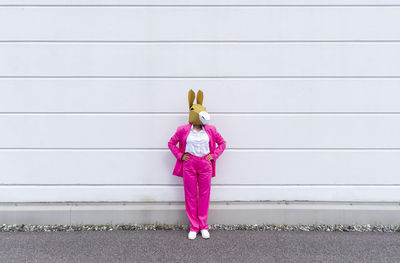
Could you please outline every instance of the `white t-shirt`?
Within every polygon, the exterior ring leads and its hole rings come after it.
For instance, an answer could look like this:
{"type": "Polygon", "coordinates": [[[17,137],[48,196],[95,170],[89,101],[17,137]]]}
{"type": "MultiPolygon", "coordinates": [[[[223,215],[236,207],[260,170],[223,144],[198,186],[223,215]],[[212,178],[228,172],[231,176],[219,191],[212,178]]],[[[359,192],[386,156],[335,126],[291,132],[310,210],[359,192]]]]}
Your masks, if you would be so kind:
{"type": "Polygon", "coordinates": [[[197,131],[193,128],[193,124],[192,124],[190,133],[189,134],[186,141],[186,145],[185,152],[187,152],[193,155],[201,157],[210,153],[209,146],[209,138],[207,133],[204,128],[204,126],[202,126],[202,130],[198,131],[197,131]]]}

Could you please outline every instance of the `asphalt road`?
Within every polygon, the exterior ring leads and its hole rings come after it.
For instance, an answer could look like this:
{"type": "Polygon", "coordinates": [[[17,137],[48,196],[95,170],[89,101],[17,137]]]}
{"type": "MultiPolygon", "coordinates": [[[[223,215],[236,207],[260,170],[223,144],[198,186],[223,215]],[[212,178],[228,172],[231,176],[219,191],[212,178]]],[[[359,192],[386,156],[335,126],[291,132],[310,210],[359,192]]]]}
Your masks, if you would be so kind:
{"type": "Polygon", "coordinates": [[[195,240],[188,240],[186,230],[137,230],[133,231],[118,230],[109,232],[94,231],[62,232],[0,232],[0,262],[126,262],[289,262],[400,262],[400,233],[358,232],[314,232],[244,231],[210,230],[210,239],[202,239],[200,232],[195,240]]]}

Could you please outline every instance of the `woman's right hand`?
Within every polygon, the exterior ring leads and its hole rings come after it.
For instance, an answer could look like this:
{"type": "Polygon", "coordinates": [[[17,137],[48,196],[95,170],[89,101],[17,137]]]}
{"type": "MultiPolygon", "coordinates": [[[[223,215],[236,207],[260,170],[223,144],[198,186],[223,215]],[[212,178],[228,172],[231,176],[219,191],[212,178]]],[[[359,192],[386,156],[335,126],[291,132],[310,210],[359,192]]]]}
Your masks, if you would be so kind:
{"type": "Polygon", "coordinates": [[[189,154],[188,153],[184,153],[184,154],[181,159],[184,161],[186,161],[190,159],[189,154]]]}

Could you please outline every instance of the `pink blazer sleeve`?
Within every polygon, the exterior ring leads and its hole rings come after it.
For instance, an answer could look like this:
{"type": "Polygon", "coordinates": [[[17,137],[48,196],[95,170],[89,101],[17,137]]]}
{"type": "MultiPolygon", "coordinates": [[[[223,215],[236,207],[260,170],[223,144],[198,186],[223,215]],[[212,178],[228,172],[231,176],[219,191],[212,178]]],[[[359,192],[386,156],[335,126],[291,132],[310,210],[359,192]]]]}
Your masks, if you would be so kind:
{"type": "Polygon", "coordinates": [[[180,131],[179,127],[178,127],[175,133],[170,139],[168,143],[168,146],[171,151],[175,157],[179,160],[181,160],[182,155],[183,157],[183,153],[181,153],[179,149],[176,145],[179,142],[180,138],[180,131]]]}
{"type": "Polygon", "coordinates": [[[214,153],[210,155],[212,156],[214,160],[217,160],[221,154],[222,154],[226,147],[226,141],[224,139],[217,130],[215,127],[214,132],[214,134],[215,140],[218,146],[214,151],[214,153]]]}

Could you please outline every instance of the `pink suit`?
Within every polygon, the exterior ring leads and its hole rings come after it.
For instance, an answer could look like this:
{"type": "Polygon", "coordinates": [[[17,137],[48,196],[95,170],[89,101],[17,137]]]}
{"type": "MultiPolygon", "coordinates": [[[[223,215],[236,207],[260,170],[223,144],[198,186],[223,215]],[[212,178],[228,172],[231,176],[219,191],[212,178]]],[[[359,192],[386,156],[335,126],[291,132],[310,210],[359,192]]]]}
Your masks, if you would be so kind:
{"type": "Polygon", "coordinates": [[[187,215],[191,225],[189,230],[197,232],[202,229],[209,229],[206,223],[207,221],[210,196],[211,182],[211,178],[215,176],[216,161],[225,149],[226,147],[226,143],[222,136],[218,132],[214,126],[208,124],[203,126],[209,137],[209,145],[210,153],[214,160],[210,161],[205,159],[206,156],[199,157],[192,155],[189,156],[190,159],[186,161],[181,160],[181,158],[185,152],[186,144],[186,140],[191,128],[192,124],[188,122],[188,124],[179,126],[177,130],[168,143],[168,147],[177,159],[177,160],[172,174],[183,178],[185,195],[185,206],[187,215]],[[199,188],[198,203],[197,201],[197,184],[199,184],[199,188]],[[175,145],[179,142],[179,148],[175,145]],[[218,147],[215,146],[217,142],[218,147]]]}

